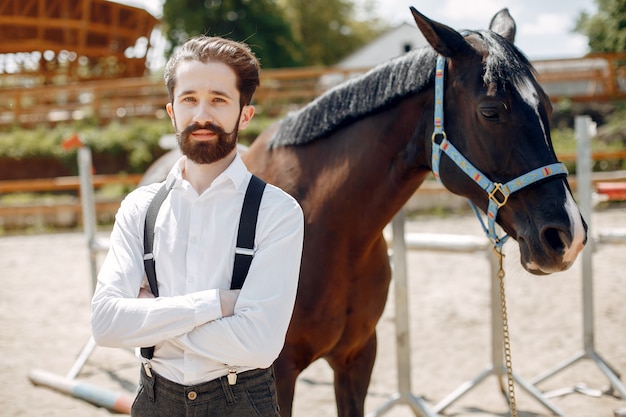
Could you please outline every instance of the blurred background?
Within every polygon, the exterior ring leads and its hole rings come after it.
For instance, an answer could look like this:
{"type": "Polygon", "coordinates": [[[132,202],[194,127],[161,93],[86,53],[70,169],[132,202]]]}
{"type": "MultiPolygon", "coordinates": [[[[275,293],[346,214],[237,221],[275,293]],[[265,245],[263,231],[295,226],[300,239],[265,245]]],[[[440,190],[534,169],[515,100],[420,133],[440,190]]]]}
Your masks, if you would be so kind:
{"type": "Polygon", "coordinates": [[[591,116],[598,128],[593,143],[594,170],[600,175],[597,180],[623,181],[626,162],[626,137],[624,101],[626,90],[626,0],[528,0],[442,1],[386,0],[50,0],[41,2],[3,0],[0,4],[0,220],[0,234],[77,229],[81,227],[77,154],[78,147],[88,147],[93,155],[93,172],[98,226],[109,226],[122,197],[140,182],[145,172],[176,144],[171,139],[171,124],[164,110],[168,98],[163,81],[163,66],[171,52],[189,37],[200,34],[219,35],[248,43],[263,64],[262,82],[254,100],[257,114],[239,141],[249,145],[262,130],[281,116],[306,104],[332,86],[426,43],[413,21],[408,7],[412,5],[427,16],[457,29],[487,29],[494,13],[507,7],[517,24],[516,45],[530,58],[536,70],[539,81],[553,101],[552,136],[559,157],[576,173],[574,118],[582,114],[591,116]]]}

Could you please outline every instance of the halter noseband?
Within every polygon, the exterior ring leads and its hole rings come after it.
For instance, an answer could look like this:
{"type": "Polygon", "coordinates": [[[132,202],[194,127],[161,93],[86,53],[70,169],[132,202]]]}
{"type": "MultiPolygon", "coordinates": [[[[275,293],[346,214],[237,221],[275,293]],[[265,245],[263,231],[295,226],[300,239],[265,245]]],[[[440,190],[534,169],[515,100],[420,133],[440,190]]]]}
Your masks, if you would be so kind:
{"type": "Polygon", "coordinates": [[[448,140],[443,127],[444,121],[443,103],[444,99],[444,73],[446,58],[440,55],[437,57],[435,84],[434,131],[432,137],[432,170],[435,177],[440,181],[439,162],[443,151],[463,172],[480,186],[487,193],[489,201],[487,213],[488,227],[486,227],[481,215],[474,203],[469,201],[471,206],[478,218],[487,236],[499,250],[508,239],[508,235],[499,238],[495,229],[497,211],[506,204],[510,195],[529,185],[546,178],[559,175],[567,175],[568,171],[564,164],[559,162],[546,165],[529,172],[511,180],[504,184],[492,182],[489,178],[471,164],[448,140]],[[439,144],[436,138],[441,138],[439,144]]]}

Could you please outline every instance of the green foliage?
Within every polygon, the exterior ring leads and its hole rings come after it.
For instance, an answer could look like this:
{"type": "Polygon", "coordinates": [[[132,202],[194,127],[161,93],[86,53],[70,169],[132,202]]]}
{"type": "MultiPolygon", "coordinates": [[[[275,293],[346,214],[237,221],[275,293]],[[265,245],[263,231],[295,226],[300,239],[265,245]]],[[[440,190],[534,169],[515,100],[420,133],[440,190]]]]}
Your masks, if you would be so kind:
{"type": "MultiPolygon", "coordinates": [[[[63,162],[65,166],[75,169],[76,160],[76,149],[67,150],[62,147],[62,142],[77,133],[85,144],[91,148],[94,155],[106,155],[122,157],[127,161],[127,172],[138,173],[144,172],[156,158],[165,152],[158,143],[161,136],[172,133],[172,126],[169,118],[164,120],[130,119],[126,120],[122,123],[117,121],[101,127],[96,124],[78,123],[67,125],[58,125],[52,128],[42,126],[32,129],[15,128],[9,131],[0,132],[0,158],[6,158],[20,160],[35,158],[52,158],[63,162]]],[[[276,120],[258,115],[253,118],[247,129],[240,131],[239,142],[246,145],[250,145],[258,135],[272,123],[276,120]]]]}
{"type": "Polygon", "coordinates": [[[83,130],[82,135],[85,144],[91,147],[94,152],[117,154],[123,153],[127,155],[129,165],[134,172],[145,169],[154,159],[155,152],[159,149],[158,142],[161,136],[171,132],[172,128],[170,120],[166,119],[158,121],[141,119],[137,119],[130,123],[113,122],[103,128],[93,127],[83,130]]]}
{"type": "Polygon", "coordinates": [[[163,153],[158,144],[159,137],[172,131],[170,120],[149,120],[137,119],[124,123],[114,122],[102,127],[82,124],[61,125],[51,128],[41,126],[34,129],[25,129],[15,128],[9,131],[0,133],[0,156],[12,159],[24,159],[36,157],[51,157],[66,162],[70,166],[75,163],[76,151],[63,149],[62,142],[77,133],[85,144],[92,148],[93,153],[116,155],[124,154],[128,161],[128,168],[130,172],[143,172],[153,162],[155,155],[163,153]]]}
{"type": "Polygon", "coordinates": [[[574,30],[585,35],[589,38],[589,46],[592,52],[621,52],[626,51],[626,0],[596,0],[598,7],[598,11],[595,15],[591,15],[585,12],[580,13],[574,30]]]}
{"type": "Polygon", "coordinates": [[[287,2],[290,12],[290,16],[294,16],[294,31],[304,45],[304,60],[307,65],[333,65],[371,40],[382,33],[387,27],[379,20],[368,15],[361,21],[353,19],[355,12],[354,2],[349,0],[327,0],[323,1],[299,0],[291,0],[287,2]]]}
{"type": "Polygon", "coordinates": [[[163,19],[166,37],[171,44],[169,54],[176,46],[181,44],[190,37],[202,34],[221,36],[248,43],[265,68],[291,67],[301,65],[299,55],[300,45],[295,41],[289,24],[284,17],[283,10],[272,0],[165,0],[163,7],[163,19]]]}
{"type": "Polygon", "coordinates": [[[248,43],[259,59],[263,68],[277,68],[301,66],[333,65],[383,32],[387,27],[373,13],[373,0],[362,1],[361,9],[357,10],[353,0],[165,0],[163,7],[163,19],[166,36],[171,45],[168,54],[191,36],[202,34],[223,36],[248,43]],[[361,16],[360,20],[353,16],[361,16]]]}

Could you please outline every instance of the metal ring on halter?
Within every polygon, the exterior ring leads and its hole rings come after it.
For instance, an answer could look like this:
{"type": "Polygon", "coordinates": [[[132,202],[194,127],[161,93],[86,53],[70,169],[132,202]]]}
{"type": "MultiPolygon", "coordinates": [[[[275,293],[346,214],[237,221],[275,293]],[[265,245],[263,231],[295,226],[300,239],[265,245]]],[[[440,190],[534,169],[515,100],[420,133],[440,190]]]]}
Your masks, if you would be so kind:
{"type": "Polygon", "coordinates": [[[441,135],[442,137],[442,141],[447,139],[447,136],[444,130],[440,131],[441,132],[434,131],[432,135],[431,140],[433,143],[437,143],[439,145],[441,143],[438,143],[435,140],[436,136],[441,135]]]}

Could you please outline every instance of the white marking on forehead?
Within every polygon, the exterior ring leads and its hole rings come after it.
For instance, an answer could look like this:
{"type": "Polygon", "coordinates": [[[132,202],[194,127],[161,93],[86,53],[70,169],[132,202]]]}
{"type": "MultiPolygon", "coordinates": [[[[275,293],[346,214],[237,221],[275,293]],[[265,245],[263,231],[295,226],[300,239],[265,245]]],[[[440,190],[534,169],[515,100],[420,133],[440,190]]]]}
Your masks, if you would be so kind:
{"type": "MultiPolygon", "coordinates": [[[[501,43],[490,41],[488,37],[485,39],[492,50],[486,58],[485,72],[483,79],[486,84],[495,80],[503,73],[510,72],[509,79],[514,89],[516,89],[523,101],[531,107],[534,111],[543,134],[546,146],[550,147],[548,139],[548,134],[539,112],[540,101],[538,92],[533,79],[525,72],[519,72],[504,64],[502,60],[508,55],[501,43]]],[[[511,64],[517,66],[522,64],[511,64]]]]}
{"type": "Polygon", "coordinates": [[[539,112],[539,96],[535,86],[531,80],[525,76],[520,77],[514,77],[512,81],[515,87],[522,98],[534,111],[541,128],[545,143],[549,147],[546,129],[539,112]]]}
{"type": "Polygon", "coordinates": [[[515,87],[518,91],[524,101],[530,106],[534,109],[538,109],[539,104],[538,95],[536,89],[531,81],[528,77],[524,76],[515,76],[512,81],[515,87]]]}

